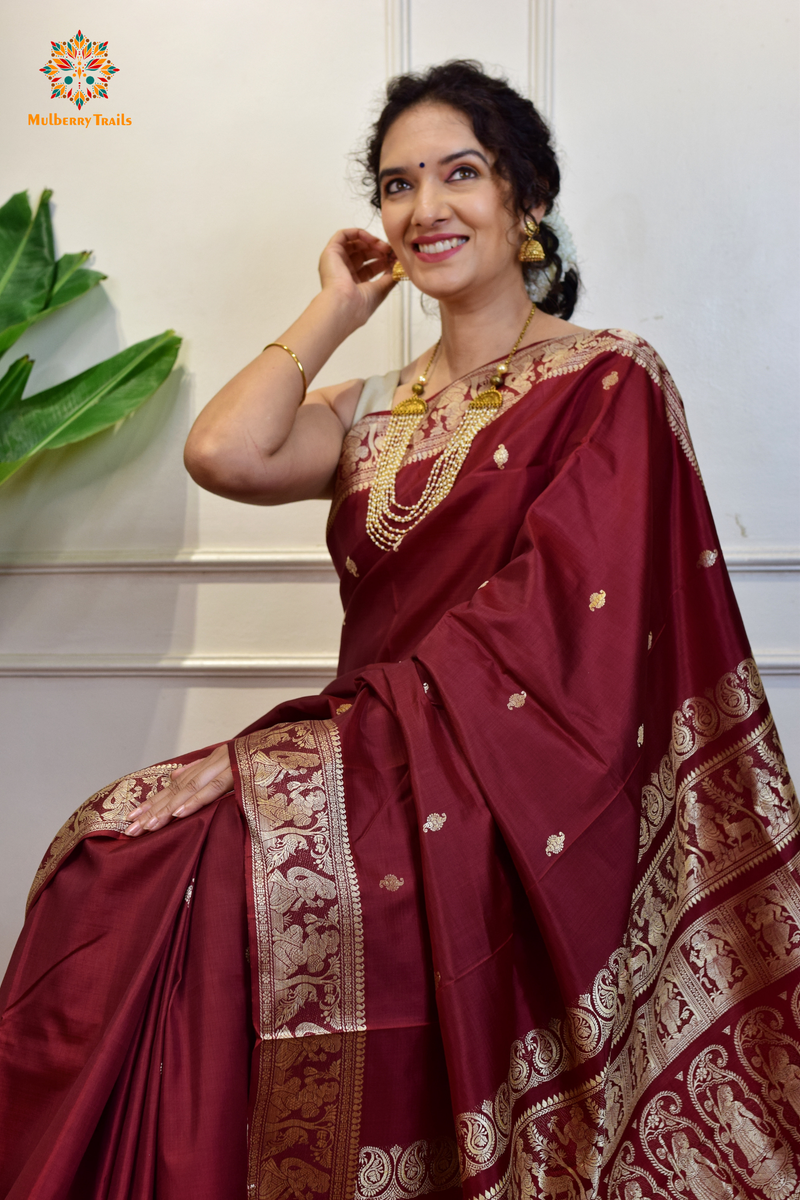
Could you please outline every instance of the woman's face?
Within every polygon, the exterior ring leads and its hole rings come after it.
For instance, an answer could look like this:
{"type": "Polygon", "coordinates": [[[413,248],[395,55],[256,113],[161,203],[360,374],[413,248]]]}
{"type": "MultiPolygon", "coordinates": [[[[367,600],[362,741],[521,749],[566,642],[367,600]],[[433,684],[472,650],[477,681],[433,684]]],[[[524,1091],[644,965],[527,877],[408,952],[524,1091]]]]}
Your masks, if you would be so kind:
{"type": "MultiPolygon", "coordinates": [[[[495,155],[480,144],[466,115],[442,103],[422,103],[404,112],[389,128],[382,147],[379,180],[382,218],[386,237],[410,277],[422,291],[439,300],[463,296],[471,290],[522,285],[522,272],[516,255],[523,238],[523,219],[510,211],[507,184],[493,172],[495,155]]],[[[533,211],[537,221],[543,216],[544,207],[533,211]]]]}

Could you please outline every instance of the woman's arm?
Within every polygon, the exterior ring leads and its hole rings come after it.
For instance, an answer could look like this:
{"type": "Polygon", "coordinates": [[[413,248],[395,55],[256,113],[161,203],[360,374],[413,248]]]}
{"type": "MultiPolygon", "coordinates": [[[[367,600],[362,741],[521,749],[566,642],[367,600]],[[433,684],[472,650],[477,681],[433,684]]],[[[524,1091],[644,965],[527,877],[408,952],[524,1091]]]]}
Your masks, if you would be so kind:
{"type": "MultiPolygon", "coordinates": [[[[284,350],[272,346],[237,374],[203,409],[191,430],[185,449],[185,464],[193,479],[206,489],[229,498],[256,504],[273,504],[329,496],[343,440],[361,388],[361,380],[310,392],[302,406],[303,380],[295,362],[284,350]]],[[[309,384],[339,344],[366,322],[392,288],[390,269],[394,256],[388,244],[359,228],[339,231],[327,245],[320,259],[321,290],[305,311],[289,328],[272,339],[290,347],[301,361],[309,384]]]]}

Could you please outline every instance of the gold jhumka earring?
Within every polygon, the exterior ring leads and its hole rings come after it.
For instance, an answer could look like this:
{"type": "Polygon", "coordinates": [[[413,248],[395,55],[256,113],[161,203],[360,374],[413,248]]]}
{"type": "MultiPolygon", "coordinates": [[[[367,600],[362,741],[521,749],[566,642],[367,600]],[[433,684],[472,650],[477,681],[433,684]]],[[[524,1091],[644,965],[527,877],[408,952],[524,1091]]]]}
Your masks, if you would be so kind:
{"type": "Polygon", "coordinates": [[[392,278],[395,283],[397,283],[410,280],[402,264],[399,260],[396,260],[392,268],[392,278]]]}
{"type": "Polygon", "coordinates": [[[525,218],[525,227],[526,240],[522,244],[518,253],[519,261],[525,263],[542,263],[546,257],[545,251],[538,237],[540,230],[539,224],[529,218],[525,218]]]}

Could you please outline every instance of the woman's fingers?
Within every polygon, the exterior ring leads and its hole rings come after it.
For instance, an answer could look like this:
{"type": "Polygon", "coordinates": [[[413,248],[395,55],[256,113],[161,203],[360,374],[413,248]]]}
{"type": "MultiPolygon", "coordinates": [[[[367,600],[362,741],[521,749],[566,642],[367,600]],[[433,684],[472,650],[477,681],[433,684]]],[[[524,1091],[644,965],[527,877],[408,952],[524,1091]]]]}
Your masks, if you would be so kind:
{"type": "Polygon", "coordinates": [[[136,809],[131,813],[131,822],[126,831],[128,836],[137,837],[143,832],[152,832],[162,827],[175,817],[184,817],[232,790],[233,782],[227,746],[223,744],[205,758],[173,771],[168,786],[136,809]]]}

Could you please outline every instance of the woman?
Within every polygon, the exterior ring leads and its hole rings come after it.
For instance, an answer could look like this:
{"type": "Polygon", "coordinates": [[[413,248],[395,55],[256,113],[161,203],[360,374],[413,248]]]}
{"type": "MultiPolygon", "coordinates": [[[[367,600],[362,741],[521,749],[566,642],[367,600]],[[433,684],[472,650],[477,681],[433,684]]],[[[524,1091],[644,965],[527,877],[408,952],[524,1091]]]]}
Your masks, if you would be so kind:
{"type": "Polygon", "coordinates": [[[188,470],[205,488],[255,504],[332,496],[329,539],[345,606],[339,677],[323,694],[280,706],[228,744],[121,779],[88,801],[56,838],[35,881],[28,920],[3,988],[3,1186],[6,1197],[371,1197],[574,1197],[684,1194],[685,1162],[702,1160],[724,1195],[750,1194],[746,1164],[715,1139],[715,1114],[695,1101],[701,1076],[733,1086],[787,1157],[769,1197],[790,1196],[798,1181],[790,1108],[761,1067],[771,1040],[800,1062],[790,1024],[800,1002],[797,804],[722,561],[679,399],[659,356],[639,337],[616,330],[589,332],[569,323],[578,277],[561,269],[558,238],[546,221],[560,184],[547,130],[530,103],[471,64],[453,63],[394,81],[365,156],[387,241],[354,228],[335,235],[320,259],[321,290],[300,318],[219,393],[197,420],[186,448],[188,470]],[[402,272],[441,305],[442,340],[398,374],[304,392],[332,351],[374,312],[402,272]],[[787,937],[765,939],[748,902],[762,896],[787,937]]]}

